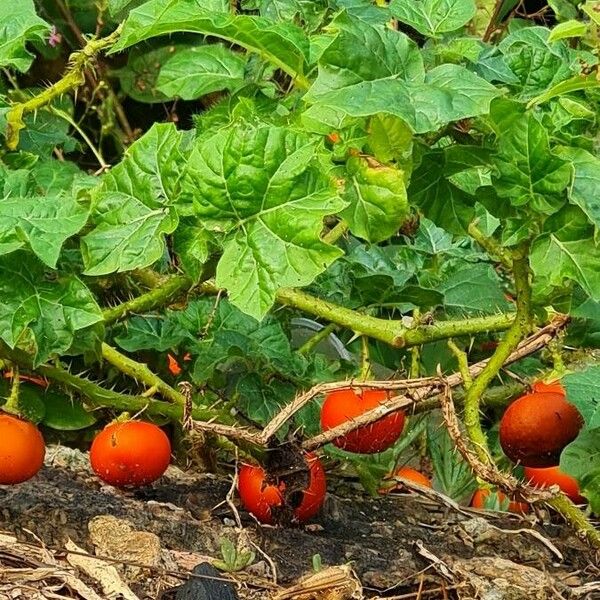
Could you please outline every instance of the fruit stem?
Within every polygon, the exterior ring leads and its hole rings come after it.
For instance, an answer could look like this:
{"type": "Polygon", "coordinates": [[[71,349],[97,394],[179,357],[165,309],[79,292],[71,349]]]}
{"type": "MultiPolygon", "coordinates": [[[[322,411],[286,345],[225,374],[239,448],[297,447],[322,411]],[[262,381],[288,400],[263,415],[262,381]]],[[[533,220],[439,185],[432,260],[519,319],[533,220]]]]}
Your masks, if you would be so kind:
{"type": "Polygon", "coordinates": [[[518,345],[522,338],[528,334],[531,328],[531,290],[529,280],[528,244],[523,244],[513,254],[512,269],[515,283],[517,310],[517,317],[498,345],[494,353],[484,368],[466,392],[464,403],[464,422],[467,433],[480,460],[488,465],[491,461],[486,436],[481,426],[480,417],[480,404],[482,396],[490,384],[497,375],[508,357],[518,345]]]}
{"type": "Polygon", "coordinates": [[[558,512],[570,526],[574,528],[579,536],[596,548],[600,548],[600,531],[595,528],[588,520],[583,512],[567,497],[562,493],[557,496],[544,502],[558,512]]]}
{"type": "Polygon", "coordinates": [[[370,357],[369,338],[363,335],[361,338],[361,345],[360,360],[361,368],[359,378],[362,381],[368,381],[371,377],[371,362],[370,357]]]}
{"type": "Polygon", "coordinates": [[[17,365],[14,365],[12,372],[12,377],[11,390],[6,402],[2,407],[3,411],[20,417],[19,399],[20,383],[19,369],[17,365]]]}
{"type": "MultiPolygon", "coordinates": [[[[149,390],[155,389],[166,399],[183,407],[186,401],[185,396],[162,380],[159,376],[154,373],[144,364],[136,361],[126,356],[111,346],[103,342],[101,346],[102,357],[120,371],[132,378],[145,384],[149,390]]],[[[145,393],[143,397],[148,397],[145,393]]]]}

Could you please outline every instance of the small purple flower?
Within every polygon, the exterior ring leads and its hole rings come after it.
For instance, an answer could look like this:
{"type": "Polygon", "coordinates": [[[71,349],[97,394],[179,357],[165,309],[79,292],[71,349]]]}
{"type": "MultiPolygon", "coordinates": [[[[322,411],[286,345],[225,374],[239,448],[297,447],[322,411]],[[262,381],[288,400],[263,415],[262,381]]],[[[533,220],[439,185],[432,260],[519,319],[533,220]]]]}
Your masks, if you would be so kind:
{"type": "Polygon", "coordinates": [[[61,43],[62,41],[62,34],[58,33],[55,25],[52,25],[50,35],[48,39],[48,42],[51,47],[55,47],[61,43]]]}

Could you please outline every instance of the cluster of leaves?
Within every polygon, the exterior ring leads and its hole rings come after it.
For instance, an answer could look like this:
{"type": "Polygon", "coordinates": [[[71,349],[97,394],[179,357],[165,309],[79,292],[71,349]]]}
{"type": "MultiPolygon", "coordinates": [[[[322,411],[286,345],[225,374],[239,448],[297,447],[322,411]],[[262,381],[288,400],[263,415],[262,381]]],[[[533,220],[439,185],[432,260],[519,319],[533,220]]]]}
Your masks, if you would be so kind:
{"type": "MultiPolygon", "coordinates": [[[[264,423],[301,388],[357,373],[354,338],[342,330],[307,353],[297,352],[308,327],[295,309],[275,310],[281,290],[300,287],[341,307],[395,320],[428,312],[439,320],[512,312],[510,273],[468,236],[470,223],[505,251],[528,246],[535,312],[543,321],[553,309],[573,315],[569,342],[577,348],[597,344],[600,326],[598,102],[598,1],[549,2],[549,25],[513,16],[511,1],[489,22],[494,3],[469,0],[241,0],[110,0],[101,3],[0,0],[0,134],[11,125],[11,106],[36,95],[52,63],[62,63],[87,35],[111,33],[122,20],[121,36],[99,65],[95,87],[73,98],[61,96],[27,114],[17,149],[0,153],[0,339],[5,348],[26,350],[34,367],[57,357],[77,368],[99,352],[103,339],[149,362],[170,352],[193,356],[183,375],[200,388],[214,391],[252,421],[264,423]],[[105,327],[102,309],[135,288],[145,268],[164,276],[182,271],[192,282],[211,276],[228,297],[195,299],[182,308],[131,317],[116,326],[105,327]],[[341,241],[322,235],[338,221],[350,231],[341,241]],[[130,145],[124,130],[141,133],[130,145]]],[[[586,428],[565,455],[564,467],[576,475],[595,506],[600,504],[599,398],[593,369],[568,378],[567,387],[586,419],[586,428]]],[[[472,483],[460,464],[445,465],[444,443],[430,422],[427,438],[440,486],[460,498],[472,483]]],[[[375,373],[390,374],[406,363],[407,352],[371,342],[375,373]]],[[[453,367],[454,357],[441,341],[422,348],[420,373],[453,367]]],[[[357,470],[386,468],[398,460],[398,452],[368,463],[357,461],[357,470]]],[[[298,421],[309,430],[316,428],[315,407],[308,407],[298,421]]],[[[542,365],[536,360],[516,367],[530,376],[542,365]]],[[[475,355],[479,346],[464,338],[461,345],[475,355]]]]}

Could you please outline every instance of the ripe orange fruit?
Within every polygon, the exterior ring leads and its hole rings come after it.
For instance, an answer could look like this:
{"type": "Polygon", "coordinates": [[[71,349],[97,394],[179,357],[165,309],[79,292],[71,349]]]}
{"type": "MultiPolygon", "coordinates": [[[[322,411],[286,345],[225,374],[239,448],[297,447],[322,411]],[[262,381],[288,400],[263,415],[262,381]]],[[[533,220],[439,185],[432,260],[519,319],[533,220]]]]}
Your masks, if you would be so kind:
{"type": "MultiPolygon", "coordinates": [[[[412,481],[424,487],[432,488],[431,480],[426,476],[417,470],[406,466],[398,469],[392,474],[386,476],[385,480],[396,477],[412,481]]],[[[399,483],[390,487],[380,489],[379,492],[383,494],[388,493],[391,491],[403,488],[399,483]]]]}
{"type": "Polygon", "coordinates": [[[581,496],[579,486],[576,479],[565,473],[557,466],[546,468],[537,468],[525,467],[524,471],[525,479],[538,486],[544,487],[548,487],[552,485],[557,485],[574,503],[585,503],[585,498],[581,496]]]}
{"type": "Polygon", "coordinates": [[[45,445],[44,440],[38,428],[32,423],[21,419],[15,416],[4,413],[0,415],[0,484],[14,484],[21,483],[33,477],[42,467],[45,455],[45,445]]]}
{"type": "Polygon", "coordinates": [[[565,395],[554,392],[534,393],[523,396],[512,403],[505,412],[500,423],[500,443],[506,455],[514,462],[519,462],[528,467],[547,467],[557,465],[563,448],[577,436],[582,424],[581,416],[576,408],[566,400],[565,395]]]}
{"type": "MultiPolygon", "coordinates": [[[[263,467],[258,465],[243,464],[238,475],[238,490],[243,506],[263,523],[273,524],[272,508],[283,506],[286,483],[282,480],[276,482],[268,482],[266,473],[263,467]]],[[[306,459],[309,469],[309,485],[302,493],[302,499],[300,503],[294,510],[294,514],[299,522],[305,522],[317,514],[324,500],[326,492],[326,483],[325,472],[319,459],[313,453],[306,453],[306,459]]]]}
{"type": "Polygon", "coordinates": [[[506,507],[508,511],[516,513],[525,513],[529,512],[529,505],[523,502],[509,501],[509,498],[502,492],[498,490],[494,492],[486,488],[479,488],[474,494],[471,501],[471,505],[473,508],[494,510],[494,509],[506,507]]]}
{"type": "Polygon", "coordinates": [[[97,476],[104,481],[116,487],[132,486],[136,487],[148,484],[161,477],[170,463],[171,447],[168,437],[158,426],[147,422],[139,421],[128,421],[110,424],[94,438],[90,451],[90,457],[91,465],[97,476]]]}
{"type": "MultiPolygon", "coordinates": [[[[368,454],[380,452],[392,446],[401,434],[404,427],[405,415],[403,411],[397,411],[384,417],[373,423],[359,428],[341,437],[335,439],[332,443],[340,448],[351,452],[368,454]]],[[[387,392],[383,390],[364,390],[358,393],[351,389],[336,390],[327,395],[321,410],[321,428],[326,431],[355,418],[360,415],[376,407],[387,400],[388,396],[387,392]]]]}
{"type": "Polygon", "coordinates": [[[532,389],[534,393],[556,393],[561,394],[566,397],[566,393],[560,381],[556,381],[548,383],[541,381],[537,381],[532,385],[532,389]]]}

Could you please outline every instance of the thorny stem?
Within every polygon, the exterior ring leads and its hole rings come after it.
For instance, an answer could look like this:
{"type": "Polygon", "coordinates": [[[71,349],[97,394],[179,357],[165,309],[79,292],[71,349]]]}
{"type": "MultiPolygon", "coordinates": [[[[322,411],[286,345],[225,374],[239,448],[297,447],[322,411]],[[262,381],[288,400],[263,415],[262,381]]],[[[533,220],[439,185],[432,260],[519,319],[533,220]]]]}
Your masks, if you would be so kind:
{"type": "Polygon", "coordinates": [[[531,290],[529,282],[529,264],[527,252],[528,247],[524,246],[515,252],[513,263],[513,273],[515,282],[517,307],[517,315],[514,322],[506,333],[485,367],[473,382],[467,391],[464,402],[464,422],[467,433],[480,459],[485,463],[489,463],[490,459],[486,437],[480,423],[480,402],[482,395],[501,369],[507,358],[518,345],[522,338],[528,334],[531,328],[531,290]]]}
{"type": "Polygon", "coordinates": [[[361,343],[360,362],[361,368],[359,378],[360,380],[365,381],[369,379],[371,375],[371,362],[370,357],[369,338],[366,336],[361,336],[361,343]]]}
{"type": "Polygon", "coordinates": [[[91,60],[101,51],[115,43],[121,31],[121,25],[114,32],[104,38],[90,40],[83,49],[72,54],[70,58],[72,66],[62,78],[54,84],[28,100],[13,105],[7,113],[6,142],[7,146],[10,150],[14,150],[18,147],[20,131],[25,127],[23,117],[27,114],[33,112],[45,106],[60,96],[80,87],[85,82],[84,72],[91,60]]]}
{"type": "Polygon", "coordinates": [[[154,373],[144,364],[138,362],[124,355],[108,344],[102,343],[101,349],[103,358],[123,373],[144,384],[150,389],[154,389],[160,393],[164,398],[176,404],[183,406],[185,405],[186,399],[184,395],[170,386],[154,373]]]}
{"type": "Polygon", "coordinates": [[[157,287],[148,292],[114,307],[103,310],[104,323],[108,325],[113,323],[123,318],[132,313],[144,313],[166,305],[170,302],[181,296],[191,289],[193,285],[193,281],[189,278],[185,276],[174,276],[169,278],[157,287]]]}
{"type": "Polygon", "coordinates": [[[469,225],[467,230],[469,234],[491,257],[495,257],[502,265],[508,269],[512,269],[512,258],[506,250],[491,237],[486,237],[477,226],[477,222],[472,222],[469,225]]]}
{"type": "Polygon", "coordinates": [[[562,493],[557,496],[544,502],[558,512],[570,526],[574,528],[579,536],[595,547],[600,549],[600,530],[596,529],[588,520],[585,515],[568,497],[562,493]]]}
{"type": "Polygon", "coordinates": [[[472,384],[472,379],[469,371],[468,358],[467,353],[460,349],[451,338],[447,343],[449,348],[457,359],[458,367],[460,374],[462,375],[465,389],[469,390],[468,389],[472,384]]]}

